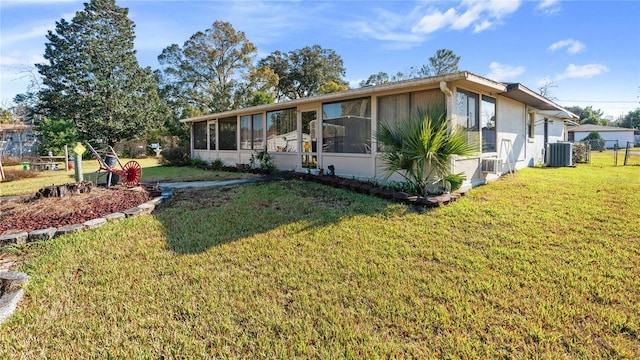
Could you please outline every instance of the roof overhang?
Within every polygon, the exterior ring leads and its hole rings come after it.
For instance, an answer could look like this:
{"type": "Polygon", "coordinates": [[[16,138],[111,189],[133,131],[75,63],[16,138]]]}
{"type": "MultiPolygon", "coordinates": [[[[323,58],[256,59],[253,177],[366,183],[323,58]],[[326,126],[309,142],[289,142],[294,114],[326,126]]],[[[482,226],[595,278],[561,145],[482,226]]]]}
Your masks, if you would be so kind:
{"type": "Polygon", "coordinates": [[[179,120],[183,123],[190,123],[217,119],[247,114],[298,107],[313,103],[324,103],[350,99],[384,93],[391,93],[395,91],[406,90],[431,86],[438,89],[442,84],[464,82],[477,88],[485,90],[493,94],[498,94],[535,108],[537,112],[542,113],[569,121],[578,120],[578,116],[565,109],[561,106],[518,83],[511,83],[507,84],[491,80],[466,71],[437,76],[394,82],[348,90],[299,99],[215,113],[179,120]]]}
{"type": "Polygon", "coordinates": [[[576,115],[550,100],[538,94],[519,83],[511,83],[507,85],[507,91],[501,95],[528,105],[539,110],[538,113],[569,120],[578,120],[579,116],[576,115]]]}
{"type": "Polygon", "coordinates": [[[497,82],[478,76],[466,71],[431,77],[401,81],[347,90],[328,94],[324,94],[311,97],[251,107],[204,115],[180,120],[180,122],[187,123],[203,121],[235,116],[242,114],[263,112],[303,106],[304,104],[322,102],[329,102],[372,95],[399,90],[403,90],[428,86],[439,87],[441,82],[447,83],[462,80],[470,81],[480,86],[491,89],[492,92],[501,93],[506,91],[506,85],[502,83],[497,82]]]}

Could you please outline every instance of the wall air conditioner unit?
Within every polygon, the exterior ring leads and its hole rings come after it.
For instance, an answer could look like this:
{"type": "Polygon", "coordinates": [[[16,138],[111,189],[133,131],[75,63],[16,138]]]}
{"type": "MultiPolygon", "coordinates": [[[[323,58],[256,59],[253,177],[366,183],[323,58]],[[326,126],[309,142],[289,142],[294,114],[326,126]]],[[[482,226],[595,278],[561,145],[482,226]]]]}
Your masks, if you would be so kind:
{"type": "Polygon", "coordinates": [[[559,142],[555,143],[549,143],[547,147],[546,156],[546,162],[547,166],[552,167],[568,167],[573,166],[572,155],[572,144],[568,142],[559,142]]]}
{"type": "Polygon", "coordinates": [[[483,159],[482,160],[481,169],[483,173],[485,173],[500,174],[502,170],[503,166],[503,164],[502,159],[496,158],[485,158],[483,159]]]}

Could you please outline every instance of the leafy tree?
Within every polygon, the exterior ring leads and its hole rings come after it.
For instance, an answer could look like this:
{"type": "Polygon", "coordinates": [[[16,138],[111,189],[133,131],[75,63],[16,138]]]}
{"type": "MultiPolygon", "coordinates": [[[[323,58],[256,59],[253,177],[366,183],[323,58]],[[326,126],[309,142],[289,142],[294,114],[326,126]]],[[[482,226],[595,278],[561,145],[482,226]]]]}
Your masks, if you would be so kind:
{"type": "Polygon", "coordinates": [[[333,86],[328,84],[332,82],[340,88],[347,86],[347,82],[341,78],[346,74],[342,58],[332,50],[323,48],[318,45],[309,47],[284,53],[277,50],[258,62],[258,66],[270,68],[278,77],[278,82],[276,88],[276,96],[278,100],[297,99],[320,94],[323,86],[333,86]]]}
{"type": "Polygon", "coordinates": [[[50,118],[73,120],[82,137],[104,143],[113,144],[118,141],[136,138],[149,128],[158,125],[159,100],[157,93],[157,85],[150,68],[141,68],[137,61],[134,46],[134,24],[128,17],[128,9],[116,6],[114,0],[92,0],[84,5],[84,10],[78,11],[70,22],[62,19],[56,23],[55,31],[49,31],[44,56],[48,63],[36,65],[43,79],[43,87],[39,94],[42,108],[50,118]]]}
{"type": "Polygon", "coordinates": [[[39,151],[42,153],[46,153],[51,152],[56,155],[60,155],[64,154],[63,150],[65,145],[73,144],[81,139],[73,120],[44,119],[40,125],[43,141],[39,151]]]}
{"type": "Polygon", "coordinates": [[[439,184],[441,188],[452,191],[458,189],[465,179],[463,173],[455,174],[450,174],[450,160],[453,155],[467,156],[477,152],[477,146],[469,138],[467,133],[459,126],[450,131],[450,120],[443,109],[432,107],[425,112],[421,112],[398,122],[393,126],[381,121],[377,129],[376,138],[382,145],[382,153],[381,158],[386,168],[387,178],[395,173],[399,174],[422,196],[434,191],[433,186],[439,184]]]}
{"type": "Polygon", "coordinates": [[[420,70],[419,75],[427,77],[430,76],[435,76],[442,75],[459,71],[458,64],[460,57],[455,55],[454,51],[447,49],[440,49],[436,51],[435,55],[429,58],[429,64],[423,66],[420,70]]]}
{"type": "Polygon", "coordinates": [[[579,117],[581,119],[583,118],[584,114],[584,110],[582,107],[578,106],[571,106],[567,107],[564,107],[568,110],[579,117]]]}
{"type": "Polygon", "coordinates": [[[14,111],[16,115],[22,122],[27,123],[37,123],[39,118],[37,111],[38,111],[39,100],[37,92],[27,91],[29,92],[18,94],[14,97],[13,101],[16,105],[14,111]]]}
{"type": "Polygon", "coordinates": [[[13,115],[9,110],[5,109],[0,109],[0,123],[5,124],[13,122],[13,115]]]}
{"type": "Polygon", "coordinates": [[[429,58],[429,64],[422,66],[419,70],[415,67],[410,67],[406,72],[398,72],[393,76],[390,77],[386,72],[380,72],[376,74],[370,75],[366,81],[361,81],[359,84],[360,87],[364,87],[374,85],[423,77],[426,77],[442,75],[459,71],[458,64],[460,57],[455,55],[452,50],[445,49],[441,49],[436,51],[435,55],[429,58]]]}
{"type": "Polygon", "coordinates": [[[269,104],[274,103],[276,99],[275,100],[275,95],[271,92],[255,92],[252,97],[248,102],[247,105],[250,106],[255,106],[269,104]]]}
{"type": "Polygon", "coordinates": [[[339,84],[334,81],[330,81],[320,86],[319,93],[321,94],[325,94],[337,92],[347,90],[348,88],[349,87],[345,84],[339,84]]]}
{"type": "Polygon", "coordinates": [[[624,117],[622,121],[618,123],[619,126],[627,128],[631,128],[640,129],[640,108],[630,112],[626,115],[624,117]]]}
{"type": "Polygon", "coordinates": [[[587,106],[583,111],[580,120],[580,124],[606,125],[609,123],[603,117],[603,113],[600,109],[596,110],[593,109],[592,106],[587,106]]]}
{"type": "Polygon", "coordinates": [[[591,144],[592,148],[595,150],[603,151],[605,146],[605,142],[602,138],[599,132],[590,132],[587,136],[582,139],[583,142],[587,142],[591,144]]]}
{"type": "Polygon", "coordinates": [[[596,110],[593,109],[592,106],[587,106],[586,108],[582,108],[579,106],[571,106],[565,108],[580,117],[579,123],[582,124],[605,125],[609,125],[609,121],[603,118],[603,113],[600,109],[596,110]]]}
{"type": "Polygon", "coordinates": [[[366,79],[368,80],[364,80],[360,81],[359,86],[362,87],[373,86],[386,83],[393,81],[386,72],[379,72],[376,74],[371,75],[366,79]]]}
{"type": "Polygon", "coordinates": [[[176,117],[180,118],[188,108],[199,109],[206,113],[219,112],[238,108],[247,104],[254,92],[264,90],[275,85],[275,79],[269,71],[255,70],[252,60],[258,49],[246,37],[244,31],[237,32],[229,22],[215,21],[211,28],[195,33],[181,47],[177,44],[173,44],[163,50],[158,59],[162,67],[160,77],[163,99],[176,110],[176,117]]]}

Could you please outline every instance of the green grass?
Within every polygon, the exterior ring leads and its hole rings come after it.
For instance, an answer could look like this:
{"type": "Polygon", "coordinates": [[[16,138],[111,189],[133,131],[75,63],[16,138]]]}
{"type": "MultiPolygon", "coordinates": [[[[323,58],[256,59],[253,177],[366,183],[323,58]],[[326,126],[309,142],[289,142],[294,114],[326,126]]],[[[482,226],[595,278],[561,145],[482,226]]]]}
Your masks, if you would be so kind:
{"type": "Polygon", "coordinates": [[[171,204],[151,216],[132,218],[91,231],[31,245],[24,250],[25,263],[21,267],[31,278],[17,312],[0,327],[0,358],[374,358],[639,358],[640,350],[640,168],[613,166],[610,153],[594,154],[591,164],[575,168],[527,169],[472,191],[451,205],[418,214],[401,205],[308,182],[290,181],[178,192],[171,204]]]}
{"type": "MultiPolygon", "coordinates": [[[[191,167],[180,167],[160,166],[156,158],[148,158],[144,159],[135,159],[142,167],[142,183],[149,183],[175,181],[223,180],[255,176],[248,173],[214,171],[191,167]]],[[[36,177],[27,179],[22,179],[18,181],[0,182],[0,196],[6,196],[28,194],[36,193],[40,188],[54,184],[58,185],[75,182],[75,170],[66,171],[61,170],[57,171],[49,171],[35,172],[36,177]]],[[[95,182],[98,175],[99,163],[95,160],[84,160],[82,167],[84,180],[95,182]]],[[[6,166],[5,170],[23,171],[22,165],[6,166]]],[[[105,173],[104,170],[101,174],[100,182],[105,183],[105,173]]],[[[119,159],[123,165],[132,159],[119,159]]]]}

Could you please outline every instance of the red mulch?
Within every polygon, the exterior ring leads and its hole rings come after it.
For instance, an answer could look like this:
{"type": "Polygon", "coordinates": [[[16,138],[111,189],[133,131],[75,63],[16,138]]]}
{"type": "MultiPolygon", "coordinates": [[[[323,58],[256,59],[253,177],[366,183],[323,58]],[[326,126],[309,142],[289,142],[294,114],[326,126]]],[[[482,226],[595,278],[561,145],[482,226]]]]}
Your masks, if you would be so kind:
{"type": "Polygon", "coordinates": [[[151,195],[144,189],[131,190],[122,188],[102,188],[98,187],[88,193],[68,195],[62,198],[30,198],[25,200],[9,201],[0,201],[0,235],[20,232],[24,231],[29,232],[36,230],[50,228],[57,228],[68,225],[79,224],[117,212],[121,212],[135,207],[149,200],[151,195]]]}

